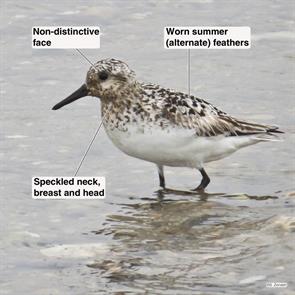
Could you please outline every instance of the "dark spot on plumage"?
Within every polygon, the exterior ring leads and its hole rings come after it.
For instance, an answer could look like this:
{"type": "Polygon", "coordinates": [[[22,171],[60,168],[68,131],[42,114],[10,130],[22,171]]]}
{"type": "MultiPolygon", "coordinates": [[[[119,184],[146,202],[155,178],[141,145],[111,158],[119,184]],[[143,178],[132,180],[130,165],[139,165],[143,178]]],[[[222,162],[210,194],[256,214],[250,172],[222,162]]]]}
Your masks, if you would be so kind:
{"type": "Polygon", "coordinates": [[[189,109],[189,106],[186,100],[182,100],[182,106],[188,107],[189,109]]]}
{"type": "Polygon", "coordinates": [[[192,109],[189,110],[189,115],[195,115],[195,111],[192,109]]]}
{"type": "Polygon", "coordinates": [[[168,110],[172,113],[175,113],[176,111],[176,107],[174,105],[173,107],[168,110]]]}
{"type": "Polygon", "coordinates": [[[180,98],[177,102],[178,107],[179,106],[183,106],[183,100],[181,99],[180,98]]]}
{"type": "Polygon", "coordinates": [[[157,120],[160,119],[160,115],[158,114],[157,113],[154,117],[156,121],[157,120]]]}
{"type": "Polygon", "coordinates": [[[211,105],[212,108],[213,106],[213,108],[217,113],[221,111],[218,109],[218,108],[211,105]]]}
{"type": "Polygon", "coordinates": [[[177,105],[182,105],[182,103],[183,99],[180,97],[178,97],[177,101],[177,105]]]}
{"type": "Polygon", "coordinates": [[[194,100],[193,99],[192,104],[194,107],[198,107],[199,105],[200,104],[196,101],[194,100]]]}
{"type": "Polygon", "coordinates": [[[205,116],[205,113],[202,109],[199,114],[202,118],[203,117],[205,116]]]}
{"type": "Polygon", "coordinates": [[[171,102],[172,104],[176,104],[177,102],[177,98],[176,97],[172,97],[171,102]]]}
{"type": "Polygon", "coordinates": [[[217,113],[219,115],[226,115],[226,113],[220,110],[218,110],[217,113]]]}

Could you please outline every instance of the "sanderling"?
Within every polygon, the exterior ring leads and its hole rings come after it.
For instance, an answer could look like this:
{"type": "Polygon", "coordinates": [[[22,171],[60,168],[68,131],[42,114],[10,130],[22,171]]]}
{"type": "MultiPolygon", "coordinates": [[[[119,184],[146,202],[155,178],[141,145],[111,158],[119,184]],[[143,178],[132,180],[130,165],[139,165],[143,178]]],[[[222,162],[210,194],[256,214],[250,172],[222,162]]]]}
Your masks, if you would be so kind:
{"type": "Polygon", "coordinates": [[[244,147],[260,142],[270,140],[274,133],[283,133],[278,127],[247,122],[233,117],[222,111],[206,101],[197,97],[161,87],[157,85],[138,82],[135,77],[135,73],[124,62],[114,59],[104,59],[91,66],[87,74],[85,83],[71,95],[54,106],[52,110],[56,110],[84,96],[94,96],[100,98],[103,123],[107,134],[114,144],[122,151],[130,156],[157,164],[161,188],[165,188],[164,166],[181,167],[189,167],[198,169],[202,176],[201,182],[195,190],[204,190],[210,181],[208,176],[204,169],[204,164],[213,161],[223,158],[244,147]]]}

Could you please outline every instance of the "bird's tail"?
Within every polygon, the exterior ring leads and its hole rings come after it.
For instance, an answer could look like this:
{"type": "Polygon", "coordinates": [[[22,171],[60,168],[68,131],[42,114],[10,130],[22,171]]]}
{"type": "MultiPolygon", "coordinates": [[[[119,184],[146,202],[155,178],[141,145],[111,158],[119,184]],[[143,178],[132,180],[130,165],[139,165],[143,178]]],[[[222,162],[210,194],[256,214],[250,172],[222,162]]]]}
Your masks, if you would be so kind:
{"type": "Polygon", "coordinates": [[[244,131],[246,135],[251,135],[252,139],[257,141],[258,142],[265,142],[269,141],[274,142],[282,141],[282,140],[279,136],[279,134],[283,134],[284,132],[280,130],[278,126],[274,126],[262,124],[251,123],[243,121],[239,121],[240,124],[246,129],[242,130],[244,131]]]}
{"type": "Polygon", "coordinates": [[[265,134],[260,134],[252,137],[253,139],[261,142],[265,142],[269,141],[274,142],[280,142],[284,140],[277,135],[278,134],[268,133],[263,133],[265,134]]]}
{"type": "Polygon", "coordinates": [[[229,121],[232,125],[232,133],[231,135],[237,136],[241,136],[245,135],[249,136],[250,135],[262,135],[262,134],[266,135],[274,136],[277,134],[283,134],[284,132],[280,130],[278,126],[274,126],[270,125],[253,123],[235,119],[233,118],[228,118],[229,121]]]}

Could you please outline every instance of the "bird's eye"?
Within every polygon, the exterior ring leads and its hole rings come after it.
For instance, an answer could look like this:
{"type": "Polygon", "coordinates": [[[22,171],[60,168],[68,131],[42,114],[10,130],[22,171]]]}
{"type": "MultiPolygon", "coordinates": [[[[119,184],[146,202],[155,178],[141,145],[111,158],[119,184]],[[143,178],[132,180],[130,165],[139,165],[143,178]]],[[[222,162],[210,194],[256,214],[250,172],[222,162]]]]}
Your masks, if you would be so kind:
{"type": "Polygon", "coordinates": [[[102,73],[101,71],[98,75],[99,79],[103,81],[107,79],[108,77],[108,73],[104,71],[102,73]]]}

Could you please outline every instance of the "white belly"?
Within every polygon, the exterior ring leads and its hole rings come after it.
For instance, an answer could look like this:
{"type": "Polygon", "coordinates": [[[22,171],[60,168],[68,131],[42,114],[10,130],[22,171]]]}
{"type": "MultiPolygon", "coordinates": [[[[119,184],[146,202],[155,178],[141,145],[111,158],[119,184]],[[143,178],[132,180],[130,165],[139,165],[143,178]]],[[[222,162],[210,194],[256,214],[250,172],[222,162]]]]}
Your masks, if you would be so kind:
{"type": "Polygon", "coordinates": [[[196,136],[194,130],[187,130],[180,128],[163,129],[158,127],[152,128],[141,129],[136,126],[128,126],[128,131],[124,132],[117,129],[110,130],[106,127],[106,132],[114,144],[122,151],[130,156],[165,166],[184,167],[200,168],[204,163],[220,159],[234,152],[238,149],[244,146],[255,143],[250,137],[230,137],[218,136],[209,138],[196,136]]]}

